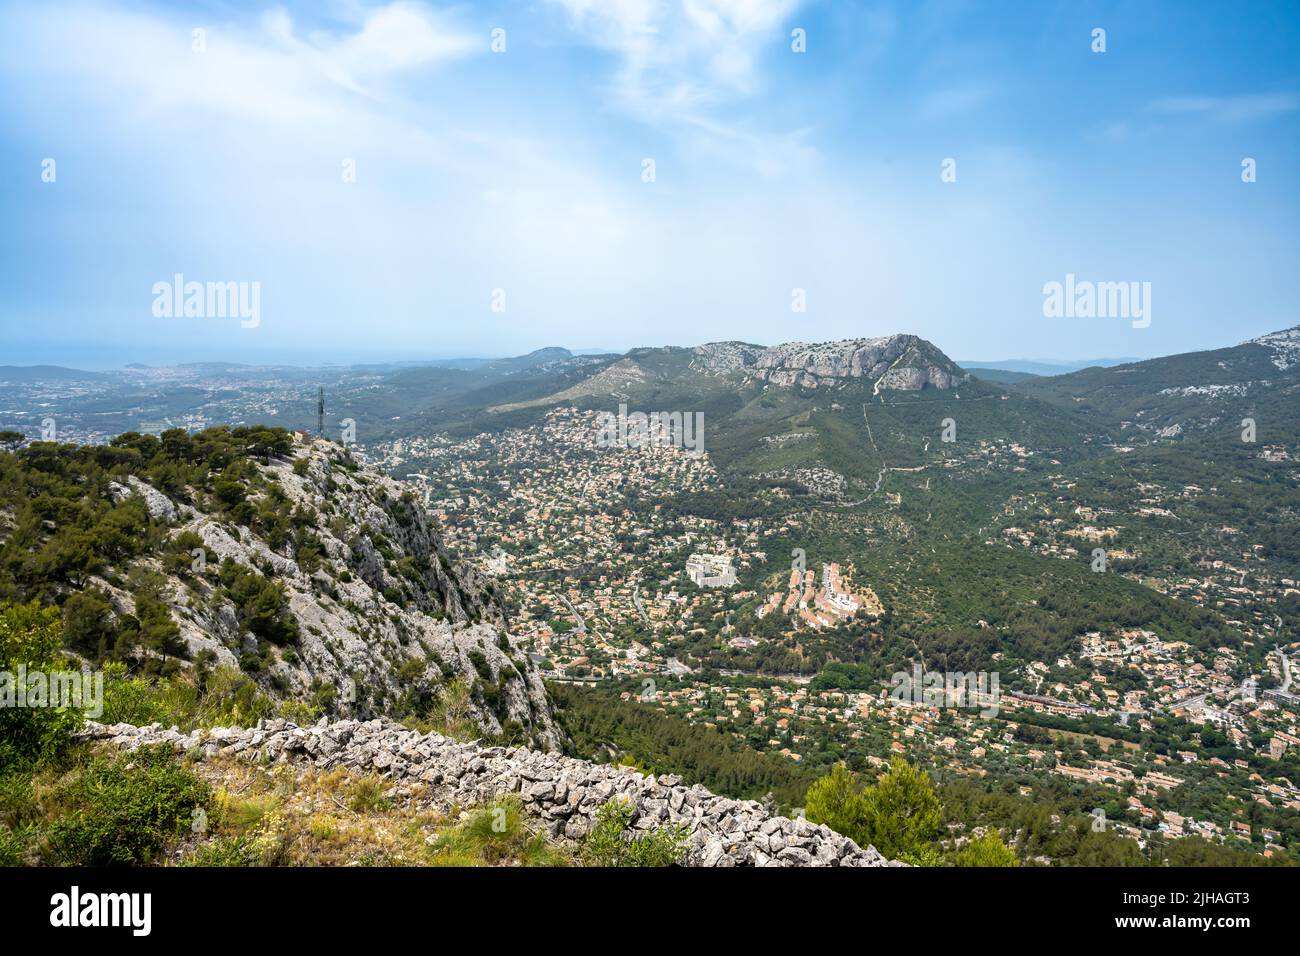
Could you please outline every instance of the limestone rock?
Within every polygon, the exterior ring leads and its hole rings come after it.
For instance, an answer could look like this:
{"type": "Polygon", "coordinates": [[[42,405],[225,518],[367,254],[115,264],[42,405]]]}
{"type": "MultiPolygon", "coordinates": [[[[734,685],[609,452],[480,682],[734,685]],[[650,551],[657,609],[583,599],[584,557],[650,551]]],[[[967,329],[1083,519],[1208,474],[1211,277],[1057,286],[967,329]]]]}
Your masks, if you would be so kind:
{"type": "Polygon", "coordinates": [[[485,747],[432,734],[422,735],[385,719],[325,721],[304,728],[277,718],[250,728],[216,728],[184,734],[157,724],[148,726],[87,724],[80,736],[131,750],[146,744],[167,744],[202,761],[220,752],[254,762],[278,762],[323,768],[342,767],[360,772],[380,772],[387,782],[387,791],[422,800],[445,811],[488,803],[497,795],[517,792],[526,812],[558,840],[579,841],[588,833],[600,808],[607,799],[630,799],[635,809],[630,829],[643,832],[667,823],[668,807],[694,805],[698,812],[679,817],[690,832],[690,846],[682,863],[689,866],[894,866],[872,847],[862,848],[848,838],[806,821],[774,816],[758,802],[723,799],[696,785],[688,787],[669,774],[655,780],[636,772],[528,748],[485,747]]]}

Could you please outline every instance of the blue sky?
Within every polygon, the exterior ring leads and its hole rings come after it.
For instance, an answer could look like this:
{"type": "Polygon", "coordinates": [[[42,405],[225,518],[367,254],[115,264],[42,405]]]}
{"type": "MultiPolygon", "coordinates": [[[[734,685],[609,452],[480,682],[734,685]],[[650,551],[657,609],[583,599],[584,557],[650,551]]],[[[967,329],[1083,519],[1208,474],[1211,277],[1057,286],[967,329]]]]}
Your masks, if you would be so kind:
{"type": "Polygon", "coordinates": [[[609,349],[736,339],[765,343],[916,332],[959,359],[1143,357],[1230,344],[1300,321],[1300,3],[802,2],[795,0],[537,0],[531,3],[326,3],[0,3],[0,175],[5,223],[0,242],[0,364],[48,362],[86,367],[202,359],[311,363],[513,354],[550,344],[609,349]],[[1072,273],[1085,280],[1151,282],[1151,326],[1116,319],[1044,318],[1042,286],[1072,273]],[[187,280],[260,283],[260,322],[154,316],[152,287],[180,272],[187,280]],[[1257,182],[1241,182],[1242,158],[1256,160],[1257,182]],[[790,310],[794,288],[806,290],[807,312],[790,310]],[[1095,27],[1106,29],[1106,53],[1091,51],[1095,27]],[[944,159],[956,159],[956,182],[940,181],[944,159]],[[806,31],[806,53],[791,51],[792,30],[806,31]],[[356,182],[343,182],[343,160],[356,160],[356,182]],[[56,181],[42,182],[44,159],[55,159],[56,181]],[[495,28],[505,29],[505,52],[490,49],[495,28]],[[655,182],[643,181],[643,160],[655,160],[655,182]],[[496,289],[504,290],[505,312],[491,310],[496,289]]]}

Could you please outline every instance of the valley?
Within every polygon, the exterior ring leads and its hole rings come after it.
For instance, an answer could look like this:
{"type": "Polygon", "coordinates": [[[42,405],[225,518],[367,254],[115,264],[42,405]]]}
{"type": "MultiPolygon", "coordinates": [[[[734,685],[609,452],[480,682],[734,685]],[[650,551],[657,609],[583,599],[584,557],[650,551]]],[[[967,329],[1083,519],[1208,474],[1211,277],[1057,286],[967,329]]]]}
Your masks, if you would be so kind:
{"type": "MultiPolygon", "coordinates": [[[[1285,677],[1299,656],[1300,502],[1293,427],[1298,380],[1287,333],[1232,349],[1004,382],[960,369],[932,344],[909,336],[769,348],[735,343],[579,357],[557,348],[512,360],[334,370],[191,369],[3,383],[0,394],[57,422],[61,435],[96,445],[110,428],[169,436],[255,420],[298,430],[298,464],[273,465],[264,475],[297,507],[340,516],[311,548],[342,562],[306,578],[300,555],[271,540],[260,559],[228,555],[283,581],[294,619],[319,630],[311,605],[340,602],[356,620],[325,624],[325,635],[352,627],[365,642],[389,641],[384,672],[363,677],[357,665],[287,678],[304,649],[206,639],[212,626],[166,595],[178,582],[151,583],[191,646],[242,670],[266,691],[344,715],[361,704],[319,690],[355,673],[374,712],[421,719],[444,712],[448,681],[459,670],[489,732],[673,773],[703,772],[720,792],[800,806],[803,790],[839,762],[870,776],[898,756],[929,770],[946,796],[953,840],[996,824],[1026,863],[1149,862],[1188,854],[1189,839],[1226,858],[1285,860],[1300,836],[1300,703],[1285,677]],[[309,496],[358,467],[386,472],[379,506],[403,523],[417,510],[476,593],[491,593],[511,645],[502,661],[445,664],[442,678],[403,662],[423,545],[397,544],[397,526],[339,522],[358,507],[309,496]],[[601,441],[603,416],[631,408],[701,416],[699,443],[601,441]],[[897,677],[919,667],[925,674],[996,674],[997,694],[959,704],[896,701],[897,677]],[[727,741],[733,770],[712,769],[653,741],[675,726],[705,728],[727,741]],[[326,387],[326,442],[312,435],[313,374],[326,387]],[[507,672],[522,674],[527,699],[485,686],[507,672]],[[543,679],[557,707],[555,731],[535,689],[543,679]],[[351,422],[357,441],[343,450],[331,430],[351,422]],[[1244,441],[1236,422],[1254,416],[1259,440],[1244,441]]],[[[38,416],[10,416],[11,448],[41,449],[38,416]]],[[[130,610],[129,590],[103,583],[112,603],[130,610]]]]}

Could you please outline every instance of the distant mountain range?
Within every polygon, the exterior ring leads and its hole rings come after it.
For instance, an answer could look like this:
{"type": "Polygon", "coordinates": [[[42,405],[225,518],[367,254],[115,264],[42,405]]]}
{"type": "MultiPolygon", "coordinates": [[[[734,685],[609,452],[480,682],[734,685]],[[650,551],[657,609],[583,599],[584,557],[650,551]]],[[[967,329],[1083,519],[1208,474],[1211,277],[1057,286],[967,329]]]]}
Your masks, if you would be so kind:
{"type": "Polygon", "coordinates": [[[1088,360],[1068,361],[1009,359],[997,361],[958,361],[961,367],[967,369],[998,370],[1037,376],[1051,376],[1064,374],[1090,367],[1111,367],[1116,365],[1142,361],[1134,356],[1123,358],[1101,358],[1088,360]]]}
{"type": "Polygon", "coordinates": [[[14,383],[56,382],[102,380],[109,377],[112,373],[93,372],[48,365],[18,366],[4,364],[0,369],[0,384],[14,383]]]}
{"type": "Polygon", "coordinates": [[[1094,421],[1105,421],[1168,438],[1220,429],[1227,431],[1239,430],[1243,418],[1255,418],[1275,434],[1294,434],[1300,422],[1300,325],[1226,348],[1181,354],[1105,368],[1091,368],[1049,378],[1030,379],[1016,385],[1019,392],[1074,411],[1094,421]]]}
{"type": "MultiPolygon", "coordinates": [[[[132,372],[143,372],[165,368],[172,368],[210,372],[269,369],[354,368],[380,369],[389,368],[438,368],[474,371],[490,368],[501,369],[520,369],[576,357],[618,357],[629,354],[606,349],[569,349],[557,346],[549,346],[515,357],[493,358],[468,356],[459,358],[410,360],[397,362],[327,363],[320,365],[293,365],[275,362],[255,364],[236,362],[212,361],[177,363],[169,366],[135,362],[124,365],[122,369],[132,372]]],[[[983,379],[993,381],[1008,381],[1025,376],[1056,376],[1092,367],[1110,367],[1142,361],[1134,356],[1083,360],[1012,359],[988,361],[957,361],[957,365],[966,370],[981,370],[983,379]],[[1007,377],[996,373],[1011,373],[1007,377]]],[[[0,382],[62,381],[84,381],[113,375],[113,371],[89,371],[76,368],[45,364],[41,365],[0,365],[0,382]]],[[[766,349],[779,350],[804,344],[786,343],[768,347],[736,342],[707,343],[696,348],[710,353],[733,346],[752,351],[756,355],[766,349]]]]}
{"type": "MultiPolygon", "coordinates": [[[[43,386],[86,385],[45,408],[75,435],[93,422],[94,434],[208,423],[255,422],[314,430],[316,388],[325,388],[328,419],[352,418],[365,442],[446,432],[454,436],[530,424],[559,404],[614,411],[623,402],[634,408],[704,411],[710,424],[712,454],[745,463],[744,472],[768,472],[775,456],[783,467],[814,467],[846,456],[860,467],[894,441],[903,457],[915,456],[914,435],[932,431],[937,401],[966,408],[966,419],[978,418],[988,440],[1050,435],[1065,454],[1094,437],[1130,431],[1161,440],[1227,427],[1255,414],[1277,434],[1300,421],[1298,330],[1292,327],[1232,347],[1141,361],[1101,359],[1085,367],[1021,360],[956,364],[934,344],[910,334],[817,343],[794,342],[771,346],[732,341],[689,347],[636,348],[624,353],[579,354],[556,346],[515,357],[308,368],[201,362],[167,368],[136,367],[117,372],[83,372],[54,366],[0,367],[0,389],[41,392],[43,386]],[[785,443],[782,433],[808,431],[809,418],[832,414],[840,424],[812,430],[818,438],[785,443]],[[843,431],[854,414],[859,428],[870,418],[875,451],[843,431]],[[975,401],[991,403],[977,415],[975,401]]],[[[42,418],[24,414],[0,426],[33,429],[42,418]]]]}

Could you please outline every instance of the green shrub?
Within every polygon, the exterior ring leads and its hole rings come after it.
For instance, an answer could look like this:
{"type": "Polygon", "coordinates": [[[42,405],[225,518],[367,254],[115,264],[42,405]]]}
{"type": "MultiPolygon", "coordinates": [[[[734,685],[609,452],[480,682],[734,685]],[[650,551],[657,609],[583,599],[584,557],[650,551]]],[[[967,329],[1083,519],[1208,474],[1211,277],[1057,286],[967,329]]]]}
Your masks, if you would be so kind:
{"type": "Polygon", "coordinates": [[[123,723],[146,725],[156,722],[167,724],[178,723],[158,699],[157,684],[145,678],[129,676],[125,665],[116,661],[104,666],[104,709],[100,719],[104,724],[123,723]]]}
{"type": "Polygon", "coordinates": [[[260,637],[277,644],[295,643],[299,634],[297,621],[288,610],[283,585],[227,557],[220,566],[220,578],[223,595],[234,603],[238,611],[241,627],[260,637]]]}
{"type": "Polygon", "coordinates": [[[19,770],[0,776],[0,823],[14,828],[32,819],[37,812],[32,776],[29,771],[19,770]]]}
{"type": "Polygon", "coordinates": [[[207,680],[198,699],[196,712],[192,721],[193,725],[202,727],[225,726],[252,726],[257,720],[276,716],[276,707],[274,701],[260,691],[256,683],[234,668],[223,666],[217,668],[207,680]]]}
{"type": "Polygon", "coordinates": [[[84,715],[76,708],[44,706],[15,706],[20,666],[28,673],[39,671],[47,674],[68,669],[62,651],[62,632],[60,614],[57,608],[41,608],[35,601],[29,604],[0,606],[0,773],[57,759],[70,746],[72,734],[83,724],[84,715]]]}
{"type": "Polygon", "coordinates": [[[468,650],[467,655],[468,659],[484,682],[491,682],[495,680],[495,676],[492,671],[491,667],[484,654],[478,650],[468,650]]]}
{"type": "Polygon", "coordinates": [[[321,705],[317,702],[307,702],[295,700],[286,700],[279,703],[277,707],[277,716],[286,719],[299,726],[307,726],[313,724],[319,719],[323,712],[321,705]]]}
{"type": "Polygon", "coordinates": [[[491,804],[476,811],[467,822],[442,835],[430,846],[429,861],[434,866],[490,866],[513,862],[526,866],[566,866],[570,860],[561,852],[547,843],[544,832],[532,833],[525,820],[522,804],[516,794],[498,798],[491,804]]]}
{"type": "Polygon", "coordinates": [[[124,722],[141,725],[157,722],[166,726],[174,724],[185,730],[217,726],[249,726],[259,719],[281,716],[300,724],[312,723],[323,713],[328,700],[319,691],[313,701],[305,703],[286,701],[279,704],[262,692],[254,681],[234,668],[224,665],[167,679],[128,675],[125,665],[114,663],[105,665],[104,712],[100,720],[104,723],[124,722]]]}
{"type": "Polygon", "coordinates": [[[412,683],[421,679],[428,667],[428,661],[418,657],[405,660],[397,670],[396,674],[398,681],[404,684],[412,683]]]}
{"type": "Polygon", "coordinates": [[[193,867],[249,867],[259,865],[261,861],[259,851],[254,839],[243,836],[216,839],[202,845],[181,865],[193,867]]]}
{"type": "Polygon", "coordinates": [[[969,842],[955,855],[954,862],[958,867],[1013,867],[1019,865],[1015,853],[1004,844],[998,832],[994,829],[990,829],[984,835],[969,842]]]}
{"type": "Polygon", "coordinates": [[[49,864],[86,866],[137,865],[149,862],[156,852],[190,828],[197,809],[210,810],[211,792],[207,785],[179,763],[171,747],[154,746],[110,757],[94,756],[56,789],[55,798],[66,811],[47,828],[42,857],[49,864]]]}
{"type": "Polygon", "coordinates": [[[584,844],[583,851],[584,860],[588,865],[614,867],[666,867],[679,863],[689,847],[689,829],[682,825],[671,825],[648,831],[637,837],[627,832],[633,813],[633,805],[626,800],[616,799],[602,805],[598,811],[596,820],[584,844]]]}
{"type": "Polygon", "coordinates": [[[25,841],[22,834],[14,831],[5,826],[0,825],[0,867],[13,867],[23,865],[24,859],[25,841]]]}
{"type": "Polygon", "coordinates": [[[388,809],[389,801],[383,796],[388,785],[383,779],[375,776],[366,776],[357,780],[350,786],[347,802],[348,808],[355,812],[376,812],[388,809]]]}

